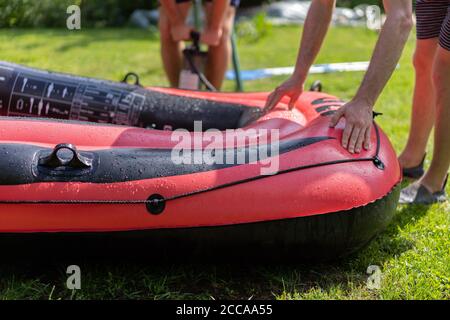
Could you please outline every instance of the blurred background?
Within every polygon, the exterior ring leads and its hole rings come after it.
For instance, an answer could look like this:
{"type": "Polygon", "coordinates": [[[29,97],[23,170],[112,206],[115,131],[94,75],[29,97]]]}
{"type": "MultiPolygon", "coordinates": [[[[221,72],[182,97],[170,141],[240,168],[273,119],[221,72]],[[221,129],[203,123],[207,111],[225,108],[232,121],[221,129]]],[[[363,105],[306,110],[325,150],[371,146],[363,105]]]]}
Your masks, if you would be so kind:
{"type": "MultiPolygon", "coordinates": [[[[122,27],[130,24],[130,18],[135,10],[155,10],[158,6],[158,0],[48,0],[42,0],[38,1],[28,0],[0,0],[0,27],[58,27],[65,28],[66,10],[67,7],[74,4],[80,6],[83,16],[83,27],[122,27]]],[[[262,10],[264,7],[279,1],[255,0],[243,0],[241,4],[240,8],[262,10]]],[[[337,0],[338,7],[352,8],[362,4],[379,4],[381,1],[373,0],[337,0]]],[[[310,2],[308,1],[280,1],[283,2],[310,2]]]]}

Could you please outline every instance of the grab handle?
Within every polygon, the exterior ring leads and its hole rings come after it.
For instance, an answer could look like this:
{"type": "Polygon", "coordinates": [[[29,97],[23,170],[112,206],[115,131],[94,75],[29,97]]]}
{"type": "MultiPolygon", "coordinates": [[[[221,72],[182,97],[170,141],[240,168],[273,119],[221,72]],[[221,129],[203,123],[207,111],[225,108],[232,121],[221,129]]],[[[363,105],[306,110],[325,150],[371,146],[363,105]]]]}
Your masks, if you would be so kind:
{"type": "Polygon", "coordinates": [[[124,83],[129,84],[129,80],[130,78],[134,78],[134,85],[139,86],[141,86],[140,81],[138,74],[137,74],[133,72],[128,72],[130,73],[127,73],[121,82],[124,83]]]}
{"type": "Polygon", "coordinates": [[[61,167],[69,168],[74,169],[84,169],[92,167],[92,160],[82,155],[78,152],[76,148],[73,144],[65,143],[60,144],[56,145],[51,154],[40,159],[39,160],[39,165],[42,166],[53,169],[61,167]],[[63,151],[68,151],[72,154],[70,158],[63,154],[63,151]]]}
{"type": "Polygon", "coordinates": [[[310,88],[310,91],[315,92],[322,92],[322,84],[320,80],[315,80],[317,81],[314,81],[310,88]]]}

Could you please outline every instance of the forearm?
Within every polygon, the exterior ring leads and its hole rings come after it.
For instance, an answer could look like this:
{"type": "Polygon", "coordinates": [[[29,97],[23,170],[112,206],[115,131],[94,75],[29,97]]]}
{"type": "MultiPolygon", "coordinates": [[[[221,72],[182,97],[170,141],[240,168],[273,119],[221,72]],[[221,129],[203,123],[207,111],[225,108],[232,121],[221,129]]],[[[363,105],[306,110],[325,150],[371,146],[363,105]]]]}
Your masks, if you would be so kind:
{"type": "Polygon", "coordinates": [[[230,5],[230,1],[228,0],[213,0],[211,16],[209,20],[208,28],[212,30],[216,30],[220,29],[225,18],[226,13],[230,5]]]}
{"type": "Polygon", "coordinates": [[[166,13],[171,25],[173,26],[183,24],[184,22],[177,8],[176,2],[173,0],[160,0],[160,2],[161,6],[166,13]]]}
{"type": "Polygon", "coordinates": [[[335,4],[335,0],[313,0],[306,19],[298,56],[295,68],[294,75],[299,81],[304,82],[311,66],[316,58],[326,35],[332,18],[333,11],[335,4]]]}
{"type": "Polygon", "coordinates": [[[363,101],[367,105],[373,107],[376,101],[390,78],[398,63],[412,27],[411,15],[406,12],[395,12],[388,14],[387,19],[382,29],[371,60],[368,70],[365,75],[361,85],[356,94],[354,100],[363,101]]]}

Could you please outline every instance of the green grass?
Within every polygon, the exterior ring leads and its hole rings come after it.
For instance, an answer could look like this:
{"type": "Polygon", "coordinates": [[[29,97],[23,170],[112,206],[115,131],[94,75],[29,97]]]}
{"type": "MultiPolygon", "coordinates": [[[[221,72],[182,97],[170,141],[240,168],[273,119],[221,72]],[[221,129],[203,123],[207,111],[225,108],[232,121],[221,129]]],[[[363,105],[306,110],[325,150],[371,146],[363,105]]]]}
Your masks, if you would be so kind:
{"type": "MultiPolygon", "coordinates": [[[[152,262],[86,259],[78,263],[82,269],[82,290],[73,293],[65,288],[65,269],[68,264],[58,260],[45,263],[14,259],[0,262],[0,298],[5,299],[138,299],[209,299],[213,298],[266,299],[450,299],[450,207],[449,203],[427,207],[400,207],[390,227],[362,251],[343,261],[326,265],[226,265],[220,264],[200,265],[173,263],[156,265],[152,262]],[[366,269],[370,265],[378,265],[382,272],[381,289],[368,289],[366,269]]],[[[159,57],[159,45],[157,36],[145,31],[129,29],[85,30],[77,32],[50,30],[0,30],[1,51],[0,59],[43,68],[89,76],[118,80],[128,71],[134,71],[141,75],[141,82],[147,85],[167,85],[159,57]]],[[[400,151],[407,138],[413,82],[413,70],[410,62],[414,46],[414,40],[412,36],[400,61],[401,67],[395,73],[378,102],[376,109],[385,114],[377,120],[390,138],[396,150],[400,151]]],[[[239,42],[242,69],[293,65],[301,31],[294,27],[275,27],[268,36],[254,43],[239,42]]],[[[369,60],[377,35],[363,29],[333,28],[329,35],[317,63],[369,60]]],[[[308,82],[321,78],[325,91],[347,99],[351,98],[362,77],[362,73],[344,73],[342,74],[314,75],[308,82]]],[[[246,91],[269,91],[281,82],[284,76],[245,83],[246,91]]],[[[233,83],[227,82],[224,89],[232,91],[233,83]]]]}

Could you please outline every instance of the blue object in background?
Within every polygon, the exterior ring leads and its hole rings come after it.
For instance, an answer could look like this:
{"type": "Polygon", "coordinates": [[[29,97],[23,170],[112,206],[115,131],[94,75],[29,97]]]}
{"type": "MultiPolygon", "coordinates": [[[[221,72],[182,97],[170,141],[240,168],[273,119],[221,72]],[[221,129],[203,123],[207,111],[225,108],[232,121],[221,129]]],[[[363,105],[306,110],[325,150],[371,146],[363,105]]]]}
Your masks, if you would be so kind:
{"type": "MultiPolygon", "coordinates": [[[[368,60],[363,62],[351,62],[339,63],[323,64],[313,65],[310,70],[310,74],[330,73],[339,72],[347,72],[366,71],[369,65],[368,60]]],[[[268,68],[252,70],[247,70],[241,71],[241,77],[243,81],[248,81],[262,79],[282,75],[289,75],[293,73],[295,67],[281,67],[279,68],[268,68]]],[[[230,70],[226,72],[226,80],[235,80],[235,75],[234,71],[230,70]]]]}

